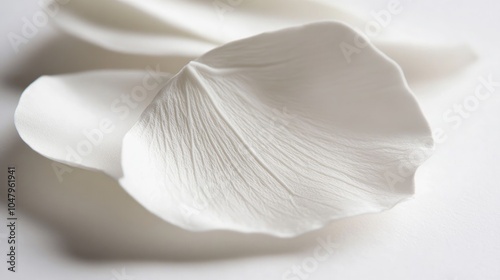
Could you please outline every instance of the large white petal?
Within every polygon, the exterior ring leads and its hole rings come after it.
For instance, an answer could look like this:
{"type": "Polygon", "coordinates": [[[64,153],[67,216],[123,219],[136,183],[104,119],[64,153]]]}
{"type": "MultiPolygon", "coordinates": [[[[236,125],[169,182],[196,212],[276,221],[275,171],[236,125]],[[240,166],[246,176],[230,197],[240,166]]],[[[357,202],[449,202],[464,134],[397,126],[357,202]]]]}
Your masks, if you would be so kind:
{"type": "Polygon", "coordinates": [[[406,162],[411,154],[432,142],[429,128],[397,65],[370,44],[348,64],[338,47],[339,43],[356,35],[353,30],[340,23],[319,23],[260,35],[225,45],[190,63],[171,80],[145,111],[138,122],[125,136],[123,147],[123,176],[121,183],[127,191],[149,210],[164,219],[182,227],[193,230],[228,229],[246,232],[259,232],[282,236],[293,236],[322,226],[333,219],[387,209],[414,194],[413,176],[418,164],[408,166],[406,162]],[[392,184],[386,174],[399,174],[405,179],[392,184]],[[399,169],[404,162],[407,174],[403,176],[399,169]]]}
{"type": "Polygon", "coordinates": [[[43,155],[54,160],[81,167],[100,170],[116,178],[121,177],[121,148],[124,135],[135,123],[144,110],[168,79],[170,75],[162,73],[157,73],[154,68],[148,71],[99,71],[56,76],[45,76],[38,79],[26,89],[22,95],[15,113],[15,121],[16,127],[22,139],[33,149],[43,155]]]}

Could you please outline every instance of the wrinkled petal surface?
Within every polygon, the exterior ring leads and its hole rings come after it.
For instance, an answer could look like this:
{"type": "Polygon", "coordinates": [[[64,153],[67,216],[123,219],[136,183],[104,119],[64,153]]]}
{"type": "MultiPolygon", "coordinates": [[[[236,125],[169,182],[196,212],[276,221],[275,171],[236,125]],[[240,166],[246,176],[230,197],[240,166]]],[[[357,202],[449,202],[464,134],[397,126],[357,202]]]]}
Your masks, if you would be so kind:
{"type": "Polygon", "coordinates": [[[397,65],[370,44],[348,64],[338,44],[357,35],[351,28],[339,23],[329,22],[308,25],[260,35],[225,45],[190,63],[167,84],[144,112],[137,124],[126,134],[123,146],[123,162],[124,178],[120,180],[125,189],[150,211],[170,222],[191,230],[229,229],[245,232],[259,232],[282,236],[294,236],[323,226],[331,220],[390,208],[413,194],[413,176],[418,164],[407,166],[405,178],[393,184],[386,174],[399,174],[399,166],[414,152],[424,147],[431,137],[429,128],[397,65]]]}

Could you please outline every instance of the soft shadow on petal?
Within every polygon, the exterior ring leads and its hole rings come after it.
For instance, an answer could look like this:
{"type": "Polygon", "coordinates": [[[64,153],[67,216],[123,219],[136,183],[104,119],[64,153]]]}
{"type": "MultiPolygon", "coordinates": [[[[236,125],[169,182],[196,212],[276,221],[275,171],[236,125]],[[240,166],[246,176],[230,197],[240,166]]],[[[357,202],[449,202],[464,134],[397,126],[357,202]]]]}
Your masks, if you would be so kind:
{"type": "MultiPolygon", "coordinates": [[[[55,22],[66,32],[110,50],[126,53],[150,55],[179,55],[197,57],[219,45],[238,39],[277,29],[324,20],[342,21],[359,30],[364,30],[367,21],[330,3],[321,3],[321,1],[258,0],[235,2],[231,5],[223,2],[198,0],[182,0],[174,1],[152,0],[139,1],[123,0],[119,2],[105,0],[96,2],[92,1],[74,1],[63,8],[61,14],[55,17],[55,22]],[[191,20],[185,20],[185,15],[189,15],[191,20]]],[[[375,39],[374,44],[386,53],[402,67],[411,85],[426,82],[431,82],[440,78],[454,74],[474,61],[475,55],[467,46],[436,46],[424,44],[399,43],[375,39]]],[[[357,48],[353,38],[345,42],[357,48]]]]}
{"type": "Polygon", "coordinates": [[[223,43],[255,35],[260,33],[284,28],[296,25],[310,23],[315,21],[330,20],[343,21],[354,26],[361,27],[364,22],[359,17],[332,4],[328,5],[313,1],[291,0],[266,0],[236,1],[225,3],[221,1],[189,0],[175,0],[171,1],[155,0],[140,1],[126,0],[121,1],[139,9],[170,25],[188,32],[201,39],[207,39],[213,42],[223,43]],[[190,15],[194,20],[185,20],[184,15],[190,15]]]}
{"type": "Polygon", "coordinates": [[[386,174],[399,174],[398,168],[414,152],[432,143],[429,127],[408,87],[398,66],[370,44],[349,63],[337,45],[357,33],[341,23],[328,22],[277,31],[230,43],[214,50],[189,64],[171,80],[146,110],[139,121],[125,136],[123,150],[124,177],[120,182],[130,194],[149,210],[168,221],[191,230],[229,229],[245,232],[258,232],[281,236],[294,236],[323,226],[331,220],[390,208],[413,194],[413,175],[419,163],[404,167],[408,170],[406,179],[392,185],[386,174]]]}
{"type": "Polygon", "coordinates": [[[3,78],[8,85],[23,90],[39,77],[45,75],[56,75],[88,71],[113,69],[120,70],[134,70],[144,71],[148,66],[156,68],[158,64],[162,72],[176,73],[191,60],[197,57],[172,55],[166,56],[151,56],[127,54],[107,50],[64,33],[56,32],[57,33],[50,37],[42,44],[35,44],[29,47],[22,56],[18,56],[8,65],[9,71],[8,75],[3,78]]]}
{"type": "Polygon", "coordinates": [[[175,1],[150,0],[140,1],[113,1],[109,0],[91,1],[79,1],[75,0],[62,7],[60,14],[53,21],[63,30],[77,37],[91,42],[105,48],[121,52],[152,55],[177,54],[199,56],[214,47],[230,41],[258,34],[263,32],[321,20],[333,19],[343,21],[355,26],[361,27],[363,22],[355,16],[336,7],[308,1],[288,0],[265,1],[261,0],[243,1],[239,4],[232,6],[214,1],[183,0],[175,1]]]}
{"type": "Polygon", "coordinates": [[[378,41],[373,43],[383,52],[398,63],[403,70],[410,85],[430,82],[441,79],[447,76],[458,73],[476,61],[477,57],[474,51],[467,45],[433,45],[402,43],[378,41]]]}
{"type": "MultiPolygon", "coordinates": [[[[197,56],[215,47],[215,44],[196,38],[180,29],[156,19],[150,15],[116,1],[103,0],[99,1],[73,1],[61,7],[61,11],[53,20],[60,29],[77,37],[108,49],[125,53],[151,55],[159,54],[170,55],[197,56]]],[[[181,16],[185,21],[185,15],[181,16]]]]}
{"type": "Polygon", "coordinates": [[[135,123],[143,111],[162,87],[171,78],[170,74],[158,72],[153,68],[142,71],[99,71],[56,76],[45,76],[38,79],[25,90],[20,99],[15,115],[15,124],[20,136],[33,149],[43,155],[54,160],[81,167],[100,170],[116,178],[121,177],[121,146],[124,135],[135,123]]]}

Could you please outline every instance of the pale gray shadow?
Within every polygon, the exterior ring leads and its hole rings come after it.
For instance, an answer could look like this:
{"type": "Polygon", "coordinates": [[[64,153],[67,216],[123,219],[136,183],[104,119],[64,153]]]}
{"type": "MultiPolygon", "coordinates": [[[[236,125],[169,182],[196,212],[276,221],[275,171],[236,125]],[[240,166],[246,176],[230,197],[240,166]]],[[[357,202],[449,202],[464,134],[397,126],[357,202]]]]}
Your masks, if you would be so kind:
{"type": "Polygon", "coordinates": [[[194,57],[170,56],[148,56],[132,55],[112,52],[64,34],[60,34],[44,44],[28,55],[16,57],[7,68],[10,72],[3,79],[7,85],[24,90],[30,84],[39,77],[43,75],[51,75],[64,74],[76,72],[104,69],[145,69],[149,66],[155,67],[159,64],[161,71],[175,74],[194,57]]]}
{"type": "Polygon", "coordinates": [[[410,86],[417,86],[424,83],[431,83],[459,74],[464,71],[479,58],[472,48],[466,45],[438,46],[429,46],[407,43],[406,44],[398,43],[377,42],[376,46],[389,57],[399,64],[404,73],[407,80],[410,86]]]}
{"type": "MultiPolygon", "coordinates": [[[[64,174],[62,183],[57,179],[52,166],[53,162],[39,155],[19,139],[1,158],[0,166],[6,166],[13,163],[17,168],[19,202],[21,200],[19,211],[33,219],[46,225],[63,237],[65,251],[71,257],[92,261],[105,260],[121,260],[186,262],[211,261],[267,255],[279,255],[308,250],[318,245],[317,238],[328,236],[334,241],[340,242],[342,236],[347,236],[360,230],[360,219],[370,219],[372,216],[362,216],[338,221],[326,228],[294,238],[279,238],[258,234],[245,234],[226,231],[190,232],[165,222],[147,211],[127,194],[113,179],[101,173],[74,168],[72,172],[64,174]]],[[[1,192],[0,199],[1,209],[5,209],[6,192],[1,192]]],[[[370,225],[361,229],[368,233],[372,230],[370,225]]]]}
{"type": "MultiPolygon", "coordinates": [[[[160,65],[162,71],[174,74],[195,57],[172,56],[146,56],[125,54],[109,51],[76,38],[63,34],[59,35],[40,47],[31,55],[16,60],[6,69],[10,69],[9,74],[3,78],[7,85],[21,89],[25,88],[40,76],[45,75],[52,75],[102,69],[144,69],[148,66],[160,65]]],[[[410,86],[418,86],[425,83],[431,83],[459,74],[464,71],[478,59],[477,54],[468,45],[440,46],[427,46],[408,44],[380,42],[375,42],[378,48],[400,65],[410,86]]]]}

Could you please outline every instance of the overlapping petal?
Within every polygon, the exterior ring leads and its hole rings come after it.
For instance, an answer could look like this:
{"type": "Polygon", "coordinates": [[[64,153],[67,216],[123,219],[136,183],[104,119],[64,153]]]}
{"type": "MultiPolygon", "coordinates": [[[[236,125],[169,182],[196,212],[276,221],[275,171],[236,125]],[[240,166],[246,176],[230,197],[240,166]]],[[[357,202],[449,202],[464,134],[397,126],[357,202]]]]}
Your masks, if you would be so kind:
{"type": "Polygon", "coordinates": [[[398,167],[415,151],[425,146],[431,138],[429,128],[397,65],[370,44],[348,64],[337,44],[357,34],[351,28],[339,23],[330,22],[313,24],[264,34],[227,44],[208,53],[184,67],[165,87],[146,110],[138,122],[125,136],[123,147],[123,162],[124,178],[120,180],[125,189],[150,211],[170,222],[191,230],[228,229],[246,232],[261,232],[281,236],[293,236],[322,226],[334,219],[387,209],[413,194],[413,174],[417,166],[408,166],[408,177],[396,185],[388,181],[387,174],[398,174],[398,167]]]}
{"type": "Polygon", "coordinates": [[[97,170],[101,170],[118,179],[122,176],[121,159],[122,141],[125,134],[136,122],[143,111],[162,87],[170,79],[170,74],[157,72],[152,68],[144,71],[98,71],[56,76],[45,76],[38,79],[24,91],[15,113],[15,121],[16,127],[22,139],[33,149],[48,158],[75,166],[97,170]]]}

